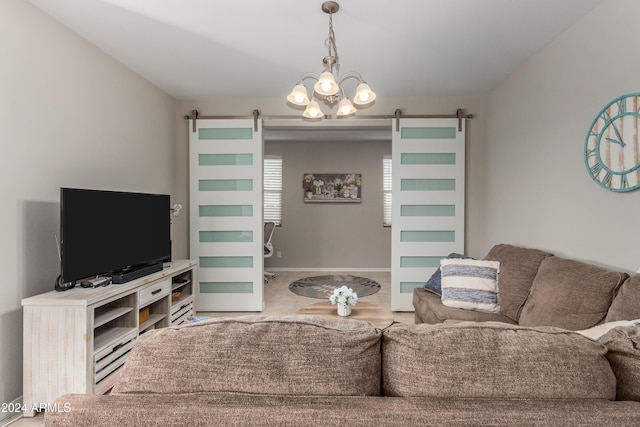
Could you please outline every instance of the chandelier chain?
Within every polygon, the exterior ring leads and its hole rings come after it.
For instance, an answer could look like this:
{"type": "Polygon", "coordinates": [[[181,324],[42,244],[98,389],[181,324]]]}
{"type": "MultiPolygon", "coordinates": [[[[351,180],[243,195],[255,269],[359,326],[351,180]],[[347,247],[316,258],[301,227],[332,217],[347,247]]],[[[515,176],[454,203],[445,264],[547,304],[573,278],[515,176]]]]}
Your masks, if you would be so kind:
{"type": "Polygon", "coordinates": [[[326,39],[325,44],[328,49],[330,61],[329,66],[330,71],[333,72],[334,65],[337,73],[339,73],[340,66],[335,35],[333,27],[333,22],[332,18],[334,13],[329,12],[329,37],[326,39]]]}

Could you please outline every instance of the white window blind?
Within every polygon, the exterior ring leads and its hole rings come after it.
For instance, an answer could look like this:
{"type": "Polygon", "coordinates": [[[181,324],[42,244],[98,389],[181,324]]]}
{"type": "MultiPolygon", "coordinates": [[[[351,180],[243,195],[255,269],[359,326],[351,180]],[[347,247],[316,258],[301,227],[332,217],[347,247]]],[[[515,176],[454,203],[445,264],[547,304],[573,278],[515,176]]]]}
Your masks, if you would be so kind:
{"type": "Polygon", "coordinates": [[[264,161],[264,177],[263,181],[264,201],[264,221],[274,221],[277,225],[281,225],[282,219],[282,157],[278,156],[265,156],[264,161]]]}
{"type": "Polygon", "coordinates": [[[391,156],[384,156],[383,161],[383,226],[391,226],[392,220],[392,160],[391,156]]]}

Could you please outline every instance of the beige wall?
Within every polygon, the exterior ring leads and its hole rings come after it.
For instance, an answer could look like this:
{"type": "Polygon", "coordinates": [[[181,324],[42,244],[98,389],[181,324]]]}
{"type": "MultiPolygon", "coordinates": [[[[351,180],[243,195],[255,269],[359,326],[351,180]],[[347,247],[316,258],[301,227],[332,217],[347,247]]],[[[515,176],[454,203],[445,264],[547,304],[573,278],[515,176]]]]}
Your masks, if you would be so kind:
{"type": "Polygon", "coordinates": [[[604,105],[620,95],[640,91],[640,57],[637,53],[640,34],[637,18],[640,14],[640,3],[636,0],[606,0],[532,59],[491,93],[486,104],[486,179],[485,188],[486,224],[484,250],[496,243],[505,242],[547,249],[561,256],[574,257],[623,270],[634,271],[640,267],[640,191],[619,194],[602,189],[590,179],[585,167],[583,150],[586,135],[593,119],[604,105]]]}
{"type": "Polygon", "coordinates": [[[268,268],[308,269],[389,269],[391,264],[391,229],[383,226],[382,208],[383,204],[383,157],[391,154],[391,129],[388,129],[388,141],[336,141],[316,142],[294,141],[265,143],[265,154],[280,155],[283,159],[283,225],[275,230],[273,238],[274,251],[281,251],[282,257],[272,256],[264,261],[268,268]],[[362,201],[358,203],[304,203],[301,183],[304,173],[362,173],[362,201]]]}
{"type": "Polygon", "coordinates": [[[2,185],[0,192],[0,270],[3,274],[0,312],[0,402],[10,403],[22,395],[22,298],[52,290],[59,266],[54,238],[59,228],[59,187],[65,186],[172,193],[174,188],[174,100],[67,30],[22,0],[2,0],[0,4],[0,55],[3,59],[0,69],[0,181],[2,185]]]}
{"type": "MultiPolygon", "coordinates": [[[[286,269],[329,268],[390,268],[390,231],[382,228],[381,180],[381,156],[384,151],[390,153],[390,145],[374,143],[375,149],[365,149],[366,143],[341,144],[338,135],[330,150],[319,143],[293,142],[267,143],[266,151],[275,155],[277,150],[285,157],[284,172],[285,198],[283,204],[284,226],[275,231],[274,243],[283,254],[283,259],[267,259],[267,265],[286,269]],[[364,199],[359,206],[304,205],[301,200],[300,180],[303,172],[332,172],[349,171],[357,158],[363,171],[364,199]],[[325,231],[322,227],[304,229],[301,218],[311,215],[316,222],[329,221],[329,228],[345,212],[357,212],[350,221],[355,221],[342,231],[335,227],[325,231]],[[328,153],[345,150],[345,156],[334,156],[328,153]],[[347,248],[351,251],[348,258],[341,248],[347,248]],[[371,182],[380,187],[372,192],[371,182]],[[315,249],[308,246],[314,243],[318,245],[315,249]],[[368,218],[356,218],[364,213],[368,218]]],[[[475,256],[482,256],[484,212],[483,202],[484,180],[483,118],[481,97],[449,97],[424,99],[394,99],[378,100],[374,106],[360,113],[364,115],[391,115],[399,107],[404,114],[454,114],[458,108],[475,115],[473,119],[467,121],[467,180],[466,251],[475,256]]],[[[176,142],[177,176],[176,199],[184,201],[183,206],[188,207],[188,125],[184,118],[192,110],[198,110],[201,115],[249,115],[257,108],[265,118],[265,128],[273,122],[268,116],[297,114],[296,110],[287,108],[285,98],[281,99],[210,99],[195,101],[180,101],[176,103],[176,142]]],[[[188,257],[188,212],[184,212],[174,223],[176,256],[188,257]]],[[[300,118],[288,122],[279,120],[278,125],[300,126],[304,124],[300,118]]],[[[350,120],[350,124],[367,126],[367,120],[350,120]]],[[[325,121],[319,126],[332,126],[332,121],[325,121]]],[[[392,127],[390,119],[387,126],[392,127]]]]}

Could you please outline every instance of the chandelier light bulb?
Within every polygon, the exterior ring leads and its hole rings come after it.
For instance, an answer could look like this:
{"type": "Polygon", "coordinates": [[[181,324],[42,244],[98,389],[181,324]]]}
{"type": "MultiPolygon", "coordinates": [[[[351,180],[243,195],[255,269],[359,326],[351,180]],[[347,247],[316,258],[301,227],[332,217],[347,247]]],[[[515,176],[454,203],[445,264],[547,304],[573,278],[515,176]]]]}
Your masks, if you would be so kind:
{"type": "Polygon", "coordinates": [[[365,105],[370,103],[374,101],[376,97],[376,95],[365,82],[359,84],[356,90],[356,95],[354,99],[354,103],[358,105],[365,105]]]}
{"type": "Polygon", "coordinates": [[[339,104],[337,116],[340,117],[346,117],[352,115],[356,113],[356,110],[349,99],[345,97],[341,100],[339,104]]]}
{"type": "Polygon", "coordinates": [[[307,106],[303,114],[303,117],[311,119],[321,119],[322,117],[322,113],[320,109],[320,107],[317,101],[313,100],[311,100],[307,106]]]}
{"type": "Polygon", "coordinates": [[[297,84],[293,89],[291,93],[287,96],[287,100],[291,103],[295,105],[302,106],[306,106],[309,102],[309,100],[305,86],[301,84],[297,84]]]}
{"type": "Polygon", "coordinates": [[[333,74],[328,71],[324,71],[320,76],[317,83],[314,86],[315,92],[322,96],[329,96],[334,95],[339,92],[339,87],[334,78],[333,74]]]}

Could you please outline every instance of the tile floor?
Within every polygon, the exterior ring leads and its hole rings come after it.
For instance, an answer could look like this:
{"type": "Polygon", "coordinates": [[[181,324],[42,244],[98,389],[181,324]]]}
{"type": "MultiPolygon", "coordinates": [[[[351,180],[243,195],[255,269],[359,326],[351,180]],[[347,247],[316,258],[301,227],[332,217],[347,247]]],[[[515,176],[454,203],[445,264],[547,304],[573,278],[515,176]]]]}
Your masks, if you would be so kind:
{"type": "MultiPolygon", "coordinates": [[[[269,281],[265,286],[264,290],[265,308],[260,314],[271,315],[280,315],[293,314],[299,309],[307,305],[315,303],[322,300],[297,295],[288,290],[288,285],[298,279],[311,276],[333,274],[328,272],[307,272],[275,271],[276,278],[269,281]]],[[[390,272],[360,272],[341,272],[336,274],[366,277],[376,281],[381,284],[381,290],[373,295],[362,297],[362,301],[381,305],[390,310],[390,272]]],[[[44,425],[44,417],[42,413],[30,419],[17,416],[0,422],[0,426],[23,427],[32,427],[44,425]]],[[[405,323],[414,324],[414,312],[393,312],[394,321],[405,323]]],[[[232,317],[250,314],[246,312],[198,312],[197,315],[215,317],[232,317]]]]}
{"type": "MultiPolygon", "coordinates": [[[[323,272],[275,271],[276,278],[269,281],[264,288],[265,309],[259,314],[270,315],[280,315],[293,314],[302,307],[321,301],[322,300],[297,295],[288,290],[288,286],[291,282],[305,277],[335,274],[361,276],[377,281],[381,286],[381,290],[375,294],[361,298],[362,301],[380,305],[390,310],[390,300],[391,296],[390,285],[390,272],[345,272],[333,273],[323,272]]],[[[403,323],[414,323],[414,312],[393,312],[394,320],[403,323]]],[[[245,312],[199,312],[198,315],[214,317],[233,317],[249,314],[245,312]]]]}

